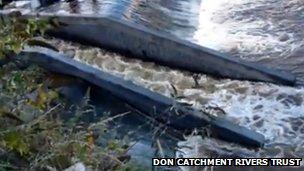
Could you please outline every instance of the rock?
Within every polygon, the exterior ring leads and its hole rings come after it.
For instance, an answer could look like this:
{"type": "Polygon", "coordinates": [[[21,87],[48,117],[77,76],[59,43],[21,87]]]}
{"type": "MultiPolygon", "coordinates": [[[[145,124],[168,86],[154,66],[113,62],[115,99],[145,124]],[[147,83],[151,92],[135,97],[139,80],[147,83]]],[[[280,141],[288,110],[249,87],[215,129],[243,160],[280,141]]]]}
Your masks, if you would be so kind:
{"type": "Polygon", "coordinates": [[[86,171],[86,168],[84,164],[82,163],[77,163],[64,170],[65,171],[86,171]]]}
{"type": "Polygon", "coordinates": [[[74,49],[67,49],[69,50],[65,50],[64,53],[65,55],[71,58],[74,58],[75,54],[76,54],[74,49]]]}
{"type": "Polygon", "coordinates": [[[279,39],[281,42],[284,42],[288,40],[289,38],[290,37],[286,34],[284,34],[280,36],[279,39]]]}

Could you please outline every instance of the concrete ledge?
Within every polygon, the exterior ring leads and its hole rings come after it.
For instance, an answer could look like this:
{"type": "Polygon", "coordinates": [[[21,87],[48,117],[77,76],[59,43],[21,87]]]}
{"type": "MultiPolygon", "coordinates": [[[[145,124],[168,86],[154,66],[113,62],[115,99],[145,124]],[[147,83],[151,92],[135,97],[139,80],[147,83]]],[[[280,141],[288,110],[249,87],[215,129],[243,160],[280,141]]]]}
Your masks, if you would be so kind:
{"type": "MultiPolygon", "coordinates": [[[[69,40],[100,47],[113,51],[121,53],[129,57],[135,57],[143,60],[152,61],[162,65],[193,72],[209,74],[215,77],[229,78],[233,79],[257,81],[269,82],[277,84],[292,85],[296,84],[296,77],[289,73],[268,68],[255,64],[239,60],[218,52],[166,34],[149,29],[145,27],[105,16],[90,16],[75,14],[53,14],[40,12],[38,13],[29,13],[22,15],[22,17],[31,18],[39,18],[57,20],[57,23],[61,23],[61,26],[48,32],[50,34],[57,37],[69,40]]],[[[10,11],[0,10],[0,16],[9,16],[10,11]]]]}
{"type": "Polygon", "coordinates": [[[105,17],[100,17],[96,18],[92,17],[81,17],[58,17],[57,19],[65,25],[49,32],[52,35],[61,38],[69,40],[92,45],[104,48],[121,53],[127,56],[139,58],[143,60],[152,61],[162,65],[189,71],[209,74],[215,77],[219,77],[243,80],[260,81],[289,85],[294,85],[296,79],[294,75],[280,71],[271,69],[251,63],[248,63],[220,53],[216,51],[167,35],[147,29],[147,28],[132,24],[126,22],[105,17]],[[80,21],[74,21],[78,19],[80,21]]]}
{"type": "Polygon", "coordinates": [[[220,118],[216,118],[209,115],[193,109],[177,102],[170,98],[166,97],[142,87],[134,84],[131,82],[102,71],[74,60],[56,52],[48,49],[40,48],[30,48],[23,51],[19,56],[20,57],[35,63],[49,70],[60,73],[78,77],[83,79],[105,90],[110,92],[115,96],[147,115],[168,126],[174,129],[182,131],[192,130],[196,128],[201,128],[205,126],[211,126],[212,134],[214,136],[228,141],[242,144],[246,146],[255,147],[261,147],[265,142],[264,136],[248,129],[234,124],[226,120],[220,118]]]}
{"type": "MultiPolygon", "coordinates": [[[[169,35],[154,31],[142,26],[130,23],[105,16],[88,16],[76,14],[53,14],[40,12],[38,13],[31,13],[23,14],[22,17],[29,18],[39,18],[57,20],[56,23],[61,23],[61,26],[48,32],[50,34],[57,37],[69,40],[96,46],[120,53],[129,57],[135,57],[143,60],[152,61],[159,64],[179,69],[200,73],[210,74],[215,77],[229,78],[233,79],[257,81],[269,82],[277,84],[294,85],[296,81],[296,77],[289,73],[268,68],[255,64],[246,62],[218,52],[169,35]]],[[[10,11],[0,11],[0,16],[9,16],[10,11]]]]}

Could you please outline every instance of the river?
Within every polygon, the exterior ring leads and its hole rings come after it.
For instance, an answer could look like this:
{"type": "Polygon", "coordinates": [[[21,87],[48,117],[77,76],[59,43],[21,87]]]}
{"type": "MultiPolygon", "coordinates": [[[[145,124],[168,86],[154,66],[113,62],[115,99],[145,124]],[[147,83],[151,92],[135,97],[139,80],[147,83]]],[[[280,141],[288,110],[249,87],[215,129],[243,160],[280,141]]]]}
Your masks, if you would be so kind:
{"type": "Polygon", "coordinates": [[[289,71],[297,76],[297,87],[280,86],[272,84],[224,79],[215,79],[203,74],[197,77],[198,86],[195,82],[192,73],[174,70],[151,63],[128,58],[96,48],[88,47],[72,43],[55,40],[52,40],[62,52],[73,51],[76,59],[98,68],[112,73],[167,96],[170,96],[173,90],[171,84],[176,87],[178,94],[185,97],[182,101],[190,103],[197,108],[205,108],[209,106],[218,106],[226,112],[211,111],[216,115],[220,115],[234,122],[252,129],[265,135],[267,142],[265,148],[257,150],[248,149],[237,145],[199,136],[190,136],[185,142],[179,142],[180,152],[175,155],[181,155],[189,157],[206,156],[215,157],[219,156],[236,155],[247,157],[303,157],[304,153],[304,33],[304,0],[298,0],[213,0],[81,0],[83,1],[61,2],[40,10],[45,12],[68,13],[79,13],[87,15],[100,15],[114,17],[151,28],[231,55],[232,58],[240,58],[247,61],[254,62],[273,68],[289,71]]]}

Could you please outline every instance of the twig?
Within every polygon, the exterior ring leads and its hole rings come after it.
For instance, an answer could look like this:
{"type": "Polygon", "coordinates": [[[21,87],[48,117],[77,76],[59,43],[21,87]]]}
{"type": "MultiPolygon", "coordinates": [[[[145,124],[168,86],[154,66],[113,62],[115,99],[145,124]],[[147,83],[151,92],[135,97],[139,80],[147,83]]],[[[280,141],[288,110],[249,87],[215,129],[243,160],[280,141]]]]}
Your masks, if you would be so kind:
{"type": "Polygon", "coordinates": [[[157,146],[159,150],[159,152],[162,158],[164,158],[165,157],[163,149],[159,140],[158,138],[156,141],[157,146]]]}
{"type": "Polygon", "coordinates": [[[91,129],[93,127],[100,125],[102,125],[108,122],[118,118],[122,117],[131,113],[131,111],[129,111],[124,113],[108,118],[97,123],[93,124],[87,128],[91,129]]]}

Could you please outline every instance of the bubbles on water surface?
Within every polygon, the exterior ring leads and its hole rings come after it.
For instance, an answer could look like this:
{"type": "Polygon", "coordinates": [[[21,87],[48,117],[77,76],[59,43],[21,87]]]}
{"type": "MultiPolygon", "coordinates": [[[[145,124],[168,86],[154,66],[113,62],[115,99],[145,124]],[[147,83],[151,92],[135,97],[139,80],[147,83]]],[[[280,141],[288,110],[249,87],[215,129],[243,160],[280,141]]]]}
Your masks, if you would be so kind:
{"type": "Polygon", "coordinates": [[[302,29],[304,24],[303,15],[304,10],[303,5],[303,1],[293,0],[261,0],[257,1],[243,0],[232,1],[226,0],[219,0],[215,2],[210,0],[201,1],[201,9],[199,17],[199,25],[194,37],[197,43],[215,49],[224,51],[236,56],[239,56],[248,60],[256,61],[265,58],[283,58],[299,46],[303,45],[300,39],[304,37],[302,29]]]}

